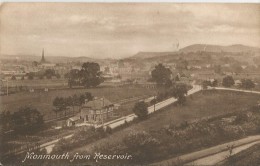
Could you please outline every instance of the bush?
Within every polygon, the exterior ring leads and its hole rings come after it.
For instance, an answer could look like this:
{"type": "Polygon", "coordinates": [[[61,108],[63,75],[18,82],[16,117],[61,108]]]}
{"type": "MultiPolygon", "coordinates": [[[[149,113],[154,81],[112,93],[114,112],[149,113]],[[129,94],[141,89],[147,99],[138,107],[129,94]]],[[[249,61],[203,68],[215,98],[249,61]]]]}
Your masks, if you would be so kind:
{"type": "Polygon", "coordinates": [[[148,113],[148,108],[146,107],[148,107],[146,103],[143,101],[139,102],[137,102],[134,107],[133,110],[133,112],[139,117],[137,118],[144,119],[147,117],[148,113]]]}
{"type": "Polygon", "coordinates": [[[231,76],[227,76],[223,78],[222,85],[225,87],[229,87],[233,86],[235,82],[234,81],[233,77],[231,76]]]}
{"type": "Polygon", "coordinates": [[[124,145],[127,147],[127,152],[131,154],[132,154],[134,161],[135,162],[139,164],[142,163],[144,163],[152,159],[157,155],[157,149],[160,142],[145,131],[140,131],[142,132],[132,132],[126,136],[123,140],[124,145]]]}
{"type": "Polygon", "coordinates": [[[108,134],[112,134],[112,128],[109,126],[106,127],[106,131],[108,134]]]}
{"type": "Polygon", "coordinates": [[[236,118],[234,122],[236,124],[240,124],[246,122],[248,119],[247,114],[243,112],[239,113],[236,117],[236,118]]]}

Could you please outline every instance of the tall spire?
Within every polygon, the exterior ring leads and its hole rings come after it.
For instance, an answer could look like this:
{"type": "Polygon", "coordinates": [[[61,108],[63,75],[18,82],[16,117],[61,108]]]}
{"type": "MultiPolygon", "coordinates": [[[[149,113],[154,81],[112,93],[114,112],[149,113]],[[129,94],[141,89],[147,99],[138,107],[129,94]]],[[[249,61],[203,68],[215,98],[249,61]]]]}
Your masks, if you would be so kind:
{"type": "Polygon", "coordinates": [[[44,53],[44,49],[43,47],[42,54],[41,63],[47,62],[45,60],[44,53]]]}

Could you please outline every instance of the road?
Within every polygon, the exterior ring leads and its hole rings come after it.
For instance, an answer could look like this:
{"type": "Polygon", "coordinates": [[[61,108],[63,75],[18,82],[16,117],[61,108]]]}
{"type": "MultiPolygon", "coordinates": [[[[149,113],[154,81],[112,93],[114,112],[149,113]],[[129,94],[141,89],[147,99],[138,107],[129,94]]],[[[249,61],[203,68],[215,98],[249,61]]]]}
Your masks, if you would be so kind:
{"type": "Polygon", "coordinates": [[[207,89],[209,89],[224,90],[234,91],[241,92],[252,93],[256,94],[260,94],[260,91],[245,90],[239,89],[228,88],[220,87],[211,87],[207,89]]]}
{"type": "MultiPolygon", "coordinates": [[[[206,166],[211,165],[215,165],[226,159],[230,154],[230,151],[228,150],[221,152],[213,155],[196,160],[187,164],[184,164],[188,166],[191,165],[189,166],[198,165],[202,166],[204,165],[206,166]]],[[[232,150],[232,154],[230,155],[234,155],[248,148],[252,147],[252,146],[257,144],[260,143],[260,141],[256,141],[256,142],[249,143],[235,148],[232,150]]]]}
{"type": "Polygon", "coordinates": [[[256,135],[254,136],[249,136],[245,138],[236,141],[232,141],[227,143],[222,144],[212,147],[206,149],[176,157],[159,162],[151,164],[153,166],[167,166],[170,164],[168,163],[173,163],[179,160],[183,161],[184,163],[188,163],[185,165],[213,165],[223,160],[229,155],[228,146],[230,146],[234,145],[234,148],[232,154],[238,153],[239,152],[255,144],[260,142],[260,135],[256,135]]]}

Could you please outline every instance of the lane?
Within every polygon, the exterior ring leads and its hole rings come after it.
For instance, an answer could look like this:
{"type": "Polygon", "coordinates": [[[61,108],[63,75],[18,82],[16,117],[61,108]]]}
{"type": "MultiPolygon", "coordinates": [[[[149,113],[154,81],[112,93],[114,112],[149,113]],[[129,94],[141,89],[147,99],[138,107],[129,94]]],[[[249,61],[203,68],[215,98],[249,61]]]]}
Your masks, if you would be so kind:
{"type": "MultiPolygon", "coordinates": [[[[220,162],[226,159],[230,154],[229,150],[227,150],[222,152],[221,152],[213,155],[196,160],[187,164],[184,164],[188,166],[198,165],[202,166],[215,165],[220,162]]],[[[260,143],[260,141],[255,141],[257,142],[254,142],[244,145],[237,147],[232,150],[232,152],[231,156],[236,154],[259,143],[260,143]]]]}
{"type": "Polygon", "coordinates": [[[234,91],[241,92],[252,93],[256,94],[260,94],[260,91],[245,90],[239,89],[228,88],[220,87],[210,87],[209,89],[224,90],[234,91]]]}
{"type": "MultiPolygon", "coordinates": [[[[163,166],[167,166],[170,164],[168,163],[173,163],[179,160],[183,161],[185,163],[189,163],[186,165],[193,165],[191,164],[198,165],[205,164],[204,161],[207,162],[214,162],[211,156],[217,155],[218,158],[221,158],[221,160],[226,159],[222,156],[227,154],[225,153],[222,154],[222,152],[225,152],[229,150],[228,146],[234,146],[234,148],[237,148],[237,151],[244,148],[242,146],[246,147],[248,146],[244,146],[255,142],[259,142],[260,140],[260,135],[256,135],[254,136],[249,136],[245,138],[218,145],[205,149],[187,154],[176,157],[151,164],[151,165],[155,166],[158,165],[163,166]],[[206,159],[203,161],[199,159],[204,159],[202,158],[206,159]],[[199,163],[201,164],[196,164],[195,161],[199,163]],[[241,146],[243,148],[238,148],[241,146]],[[218,155],[219,153],[219,157],[218,155]]],[[[219,160],[215,161],[215,162],[219,162],[219,160]]],[[[212,164],[207,164],[210,165],[212,164]]]]}

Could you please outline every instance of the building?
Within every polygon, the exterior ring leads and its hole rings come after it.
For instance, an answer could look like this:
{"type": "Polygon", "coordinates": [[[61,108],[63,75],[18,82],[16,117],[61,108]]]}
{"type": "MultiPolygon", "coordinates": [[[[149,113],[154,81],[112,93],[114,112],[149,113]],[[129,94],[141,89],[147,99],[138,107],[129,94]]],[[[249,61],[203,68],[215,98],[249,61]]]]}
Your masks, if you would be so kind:
{"type": "Polygon", "coordinates": [[[115,105],[108,100],[104,98],[95,98],[94,100],[90,101],[85,101],[85,102],[82,106],[80,114],[81,118],[83,118],[85,123],[86,122],[87,122],[95,124],[102,123],[107,119],[112,116],[113,116],[114,106],[115,105]]]}
{"type": "Polygon", "coordinates": [[[42,64],[46,63],[46,61],[44,55],[44,48],[42,52],[42,57],[40,63],[42,64]]]}
{"type": "Polygon", "coordinates": [[[105,98],[95,98],[91,101],[87,101],[87,99],[84,104],[82,106],[80,114],[80,118],[85,122],[93,124],[100,124],[104,123],[106,119],[113,116],[114,106],[114,104],[105,98]]]}

